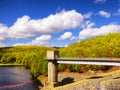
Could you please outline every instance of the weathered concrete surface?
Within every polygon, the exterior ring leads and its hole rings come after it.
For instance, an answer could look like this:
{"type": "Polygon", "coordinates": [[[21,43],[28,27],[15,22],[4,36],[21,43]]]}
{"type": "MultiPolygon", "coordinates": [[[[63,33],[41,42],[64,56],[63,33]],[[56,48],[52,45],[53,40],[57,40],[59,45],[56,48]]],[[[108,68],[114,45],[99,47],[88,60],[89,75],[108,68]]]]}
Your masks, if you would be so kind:
{"type": "Polygon", "coordinates": [[[89,78],[75,82],[70,84],[58,87],[53,88],[50,90],[120,90],[120,70],[117,71],[108,73],[102,74],[104,75],[89,78]]]}
{"type": "Polygon", "coordinates": [[[59,52],[57,51],[47,51],[47,55],[48,65],[48,82],[51,87],[55,87],[54,86],[58,81],[58,68],[56,60],[56,58],[60,57],[59,56],[59,52]]]}
{"type": "Polygon", "coordinates": [[[120,90],[120,79],[108,79],[110,80],[105,80],[100,83],[100,85],[101,89],[99,90],[120,90]]]}
{"type": "Polygon", "coordinates": [[[53,84],[58,82],[58,72],[57,63],[53,61],[49,61],[48,64],[48,83],[53,84]]]}

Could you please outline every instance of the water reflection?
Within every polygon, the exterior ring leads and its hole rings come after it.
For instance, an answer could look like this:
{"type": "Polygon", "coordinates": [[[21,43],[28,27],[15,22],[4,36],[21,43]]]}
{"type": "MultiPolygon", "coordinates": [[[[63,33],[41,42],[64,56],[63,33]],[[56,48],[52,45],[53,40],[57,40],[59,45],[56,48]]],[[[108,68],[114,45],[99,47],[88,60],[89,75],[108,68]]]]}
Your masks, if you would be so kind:
{"type": "Polygon", "coordinates": [[[38,87],[36,83],[34,81],[33,83],[32,76],[30,74],[29,70],[24,68],[25,67],[0,67],[0,90],[38,90],[38,88],[36,87],[38,87]]]}

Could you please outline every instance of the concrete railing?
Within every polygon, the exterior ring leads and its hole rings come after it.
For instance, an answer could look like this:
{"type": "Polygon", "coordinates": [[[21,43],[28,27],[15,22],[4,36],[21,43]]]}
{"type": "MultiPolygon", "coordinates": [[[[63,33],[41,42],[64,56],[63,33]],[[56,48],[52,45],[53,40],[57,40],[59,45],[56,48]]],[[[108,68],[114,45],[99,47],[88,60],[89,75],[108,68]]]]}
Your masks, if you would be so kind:
{"type": "Polygon", "coordinates": [[[46,60],[48,60],[48,83],[54,86],[58,81],[58,63],[71,64],[84,64],[99,65],[103,65],[116,66],[120,66],[120,58],[60,58],[59,55],[59,51],[53,50],[49,50],[51,51],[47,51],[47,55],[46,60]]]}

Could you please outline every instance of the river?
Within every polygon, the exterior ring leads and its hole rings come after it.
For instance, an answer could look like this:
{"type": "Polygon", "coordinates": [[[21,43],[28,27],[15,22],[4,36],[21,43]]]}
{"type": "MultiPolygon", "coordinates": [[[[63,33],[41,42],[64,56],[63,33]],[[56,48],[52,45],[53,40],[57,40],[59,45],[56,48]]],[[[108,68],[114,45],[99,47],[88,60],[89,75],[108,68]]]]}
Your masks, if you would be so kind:
{"type": "Polygon", "coordinates": [[[17,67],[18,66],[10,67],[3,66],[1,67],[0,68],[0,90],[38,90],[38,86],[36,82],[35,84],[35,80],[33,80],[31,74],[30,76],[30,71],[27,69],[21,66],[17,67]]]}

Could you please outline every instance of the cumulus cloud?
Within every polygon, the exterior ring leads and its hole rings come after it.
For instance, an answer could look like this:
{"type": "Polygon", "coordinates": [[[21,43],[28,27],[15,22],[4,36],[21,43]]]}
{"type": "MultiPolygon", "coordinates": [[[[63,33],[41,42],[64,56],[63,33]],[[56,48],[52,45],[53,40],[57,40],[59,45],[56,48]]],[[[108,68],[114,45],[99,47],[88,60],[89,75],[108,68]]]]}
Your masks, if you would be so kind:
{"type": "Polygon", "coordinates": [[[0,47],[6,47],[7,45],[2,42],[8,37],[8,30],[7,32],[8,27],[7,26],[0,23],[0,47]]]}
{"type": "Polygon", "coordinates": [[[6,47],[7,45],[2,42],[0,42],[0,47],[6,47]]]}
{"type": "Polygon", "coordinates": [[[54,15],[52,14],[45,18],[41,19],[32,19],[28,16],[26,15],[21,18],[18,18],[16,22],[15,21],[14,25],[9,28],[9,36],[12,38],[28,38],[34,36],[38,34],[51,34],[55,33],[68,29],[74,29],[80,26],[80,25],[84,19],[84,16],[83,15],[79,13],[74,10],[67,11],[63,10],[61,12],[57,13],[54,15]]]}
{"type": "MultiPolygon", "coordinates": [[[[19,39],[23,38],[22,39],[31,37],[39,35],[44,35],[40,37],[39,37],[32,41],[32,42],[26,44],[32,44],[34,45],[39,44],[36,42],[40,40],[42,42],[38,42],[41,44],[46,40],[42,40],[40,39],[45,35],[49,35],[54,34],[60,32],[64,30],[73,29],[80,27],[81,27],[81,23],[83,23],[85,19],[89,18],[91,15],[91,13],[85,14],[87,15],[82,15],[82,14],[77,12],[76,10],[72,10],[68,11],[62,10],[62,11],[55,14],[52,14],[47,17],[38,19],[31,19],[30,17],[26,15],[22,17],[17,19],[12,26],[9,27],[5,25],[1,24],[0,25],[0,41],[1,45],[3,45],[2,40],[3,42],[6,38],[13,39],[19,39]]],[[[15,44],[15,46],[18,45],[27,45],[24,43],[19,43],[15,44]]],[[[50,35],[49,40],[51,37],[50,35]]],[[[72,37],[71,39],[73,39],[72,37]]],[[[46,41],[47,43],[47,40],[46,41]]]]}
{"type": "Polygon", "coordinates": [[[29,45],[36,45],[37,46],[46,44],[50,42],[52,37],[50,36],[52,35],[43,35],[39,37],[38,37],[34,40],[29,43],[26,44],[29,45]]]}
{"type": "Polygon", "coordinates": [[[105,3],[107,1],[105,0],[95,0],[94,3],[105,3]]]}
{"type": "Polygon", "coordinates": [[[8,33],[10,38],[14,38],[17,39],[22,38],[26,38],[34,36],[34,31],[33,33],[34,29],[33,31],[32,27],[29,22],[30,22],[30,17],[25,15],[26,16],[21,17],[23,18],[18,18],[16,22],[15,22],[13,26],[9,27],[9,31],[8,29],[9,32],[8,33]]]}
{"type": "Polygon", "coordinates": [[[57,39],[59,40],[64,40],[68,39],[72,40],[75,39],[75,35],[74,37],[71,32],[66,32],[57,39]]]}
{"type": "Polygon", "coordinates": [[[103,26],[99,28],[95,28],[91,27],[90,28],[86,28],[79,32],[79,39],[82,40],[93,37],[103,35],[110,33],[116,32],[120,32],[120,25],[114,24],[108,24],[110,25],[103,26]]]}
{"type": "Polygon", "coordinates": [[[103,11],[99,11],[99,15],[106,18],[110,18],[111,14],[107,12],[103,11]]]}
{"type": "Polygon", "coordinates": [[[51,40],[51,35],[41,35],[41,36],[36,38],[30,42],[26,43],[17,43],[12,46],[18,46],[29,45],[33,45],[38,46],[46,44],[50,42],[51,40]]]}
{"type": "Polygon", "coordinates": [[[6,37],[7,39],[8,34],[7,31],[8,27],[2,24],[0,24],[0,41],[3,41],[6,37]]]}

